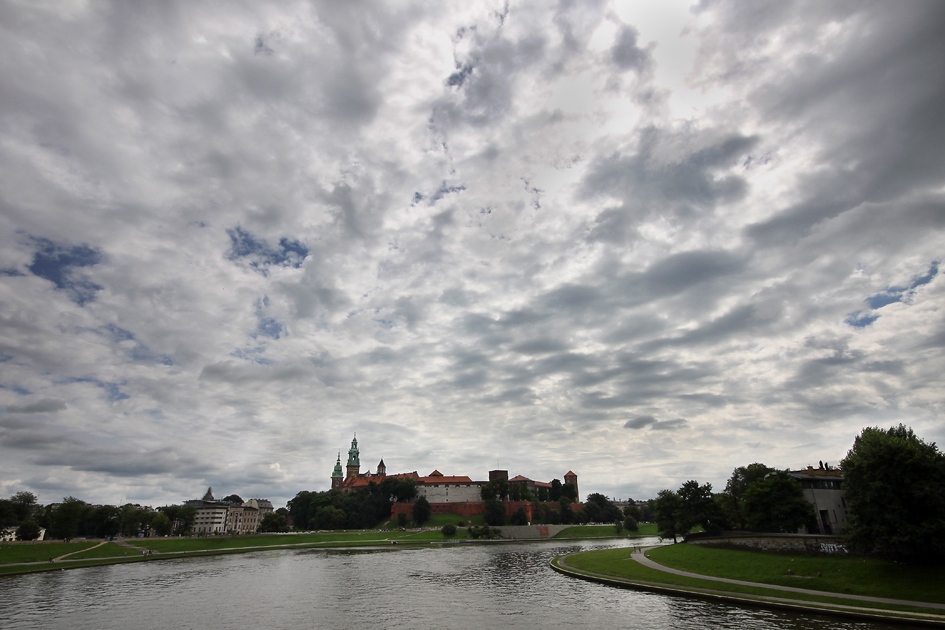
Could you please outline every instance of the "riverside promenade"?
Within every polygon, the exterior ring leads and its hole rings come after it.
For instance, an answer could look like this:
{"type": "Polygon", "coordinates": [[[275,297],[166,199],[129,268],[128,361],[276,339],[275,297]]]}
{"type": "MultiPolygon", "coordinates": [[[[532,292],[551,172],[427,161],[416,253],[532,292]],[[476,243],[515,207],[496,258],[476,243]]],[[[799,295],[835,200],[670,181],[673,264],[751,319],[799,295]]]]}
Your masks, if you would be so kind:
{"type": "Polygon", "coordinates": [[[837,616],[863,620],[891,622],[930,627],[945,628],[945,604],[854,595],[721,578],[683,571],[664,566],[647,557],[646,552],[656,547],[647,547],[632,552],[629,559],[651,569],[670,575],[772,591],[772,594],[751,594],[715,589],[644,580],[626,578],[578,569],[568,564],[567,559],[577,554],[569,554],[557,558],[551,562],[551,567],[558,572],[569,576],[619,587],[650,591],[665,594],[692,597],[730,603],[837,616]],[[789,593],[830,599],[826,602],[776,596],[776,592],[789,593]],[[864,606],[866,603],[911,608],[915,610],[906,611],[864,606]]]}

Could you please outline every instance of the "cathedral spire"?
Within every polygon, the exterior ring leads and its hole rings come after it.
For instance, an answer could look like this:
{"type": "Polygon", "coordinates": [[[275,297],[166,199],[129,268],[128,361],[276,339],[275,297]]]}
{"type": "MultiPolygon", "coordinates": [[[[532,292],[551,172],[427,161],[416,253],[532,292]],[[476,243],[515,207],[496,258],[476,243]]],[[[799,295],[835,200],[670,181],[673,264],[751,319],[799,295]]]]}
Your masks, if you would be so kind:
{"type": "Polygon", "coordinates": [[[359,475],[360,466],[358,445],[355,432],[355,435],[351,443],[351,447],[348,452],[347,471],[347,478],[356,477],[359,475]]]}

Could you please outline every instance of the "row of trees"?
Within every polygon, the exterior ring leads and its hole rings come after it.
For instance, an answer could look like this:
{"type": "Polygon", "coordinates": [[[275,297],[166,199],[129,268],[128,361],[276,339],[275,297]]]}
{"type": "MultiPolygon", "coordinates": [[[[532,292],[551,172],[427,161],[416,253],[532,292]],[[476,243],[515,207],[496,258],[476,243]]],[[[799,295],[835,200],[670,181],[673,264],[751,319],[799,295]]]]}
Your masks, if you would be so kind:
{"type": "Polygon", "coordinates": [[[417,495],[416,484],[412,479],[388,477],[378,483],[372,481],[366,489],[345,493],[337,489],[320,492],[300,491],[286,506],[296,529],[307,530],[362,529],[371,528],[390,517],[393,501],[409,501],[417,495]]]}
{"type": "Polygon", "coordinates": [[[119,506],[94,506],[74,497],[65,497],[61,503],[44,506],[38,504],[34,494],[27,492],[18,492],[8,500],[0,500],[0,528],[17,528],[17,538],[23,540],[35,540],[39,535],[42,528],[46,529],[46,539],[68,539],[83,536],[103,538],[117,536],[135,536],[152,532],[158,535],[169,535],[176,522],[179,532],[189,532],[195,519],[195,508],[187,506],[163,506],[155,512],[134,504],[119,506]]]}
{"type": "Polygon", "coordinates": [[[698,526],[707,531],[742,529],[765,532],[795,532],[804,526],[816,526],[813,506],[804,498],[801,483],[789,475],[787,471],[780,471],[759,463],[754,463],[747,466],[736,468],[726,484],[725,493],[713,493],[711,484],[700,484],[695,480],[686,481],[677,491],[661,490],[653,504],[654,515],[660,537],[676,539],[698,526]]]}
{"type": "MultiPolygon", "coordinates": [[[[841,463],[844,498],[849,509],[844,535],[852,551],[900,560],[928,563],[945,563],[945,456],[934,442],[929,443],[915,435],[912,429],[901,424],[887,429],[868,427],[862,431],[841,463]]],[[[698,525],[706,530],[739,529],[766,532],[795,532],[806,526],[812,531],[817,529],[813,506],[805,499],[800,483],[786,472],[758,463],[734,469],[723,493],[713,494],[711,485],[689,480],[676,491],[662,490],[652,504],[660,536],[675,540],[698,525]]]]}

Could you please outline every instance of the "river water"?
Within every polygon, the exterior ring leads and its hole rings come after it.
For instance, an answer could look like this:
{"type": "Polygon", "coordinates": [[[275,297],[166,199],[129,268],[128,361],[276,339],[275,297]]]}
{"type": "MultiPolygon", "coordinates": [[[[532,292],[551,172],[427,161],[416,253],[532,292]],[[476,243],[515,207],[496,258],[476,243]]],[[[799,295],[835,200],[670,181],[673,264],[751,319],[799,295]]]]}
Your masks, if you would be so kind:
{"type": "Polygon", "coordinates": [[[604,629],[750,628],[754,629],[891,628],[895,626],[739,607],[610,587],[562,576],[547,566],[553,557],[576,551],[626,546],[629,541],[544,542],[521,544],[471,544],[417,549],[390,547],[361,550],[277,550],[87,568],[0,578],[0,629],[84,630],[279,628],[454,630],[508,628],[545,630],[585,628],[604,629]]]}

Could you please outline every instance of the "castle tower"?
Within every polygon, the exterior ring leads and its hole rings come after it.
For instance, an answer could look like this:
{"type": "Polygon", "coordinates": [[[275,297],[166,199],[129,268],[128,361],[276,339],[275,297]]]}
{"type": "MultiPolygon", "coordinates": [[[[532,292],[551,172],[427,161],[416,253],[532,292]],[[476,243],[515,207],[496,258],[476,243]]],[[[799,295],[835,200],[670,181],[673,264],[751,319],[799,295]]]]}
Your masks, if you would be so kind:
{"type": "Polygon", "coordinates": [[[578,491],[578,481],[577,476],[574,472],[569,470],[569,472],[564,475],[565,484],[574,486],[575,492],[577,497],[577,501],[580,502],[580,495],[578,491]]]}
{"type": "Polygon", "coordinates": [[[386,466],[384,463],[383,459],[381,459],[379,465],[378,463],[377,472],[378,476],[382,476],[382,477],[386,476],[386,466]]]}
{"type": "Polygon", "coordinates": [[[360,465],[359,458],[359,453],[356,436],[356,433],[351,443],[351,447],[348,452],[347,470],[347,474],[346,478],[355,478],[359,476],[360,465]]]}
{"type": "Polygon", "coordinates": [[[343,481],[343,473],[342,468],[340,462],[340,452],[339,452],[333,472],[331,476],[331,487],[332,489],[340,487],[343,481]]]}

